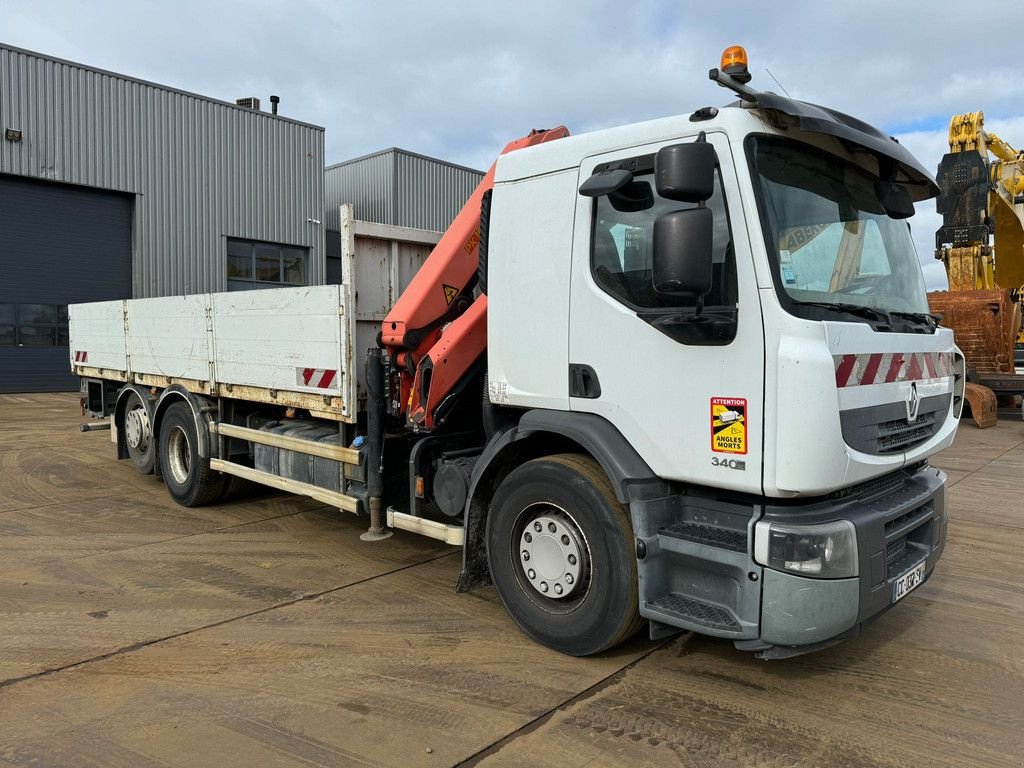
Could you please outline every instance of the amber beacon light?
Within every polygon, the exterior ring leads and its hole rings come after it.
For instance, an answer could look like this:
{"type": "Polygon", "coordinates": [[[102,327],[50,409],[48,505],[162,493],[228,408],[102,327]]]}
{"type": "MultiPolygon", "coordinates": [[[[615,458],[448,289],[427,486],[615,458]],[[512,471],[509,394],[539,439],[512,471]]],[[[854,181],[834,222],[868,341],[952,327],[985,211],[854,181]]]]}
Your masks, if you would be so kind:
{"type": "Polygon", "coordinates": [[[746,51],[743,47],[738,45],[726,48],[723,52],[721,58],[720,67],[723,72],[729,75],[739,82],[744,83],[749,82],[751,76],[748,70],[748,60],[746,51]]]}

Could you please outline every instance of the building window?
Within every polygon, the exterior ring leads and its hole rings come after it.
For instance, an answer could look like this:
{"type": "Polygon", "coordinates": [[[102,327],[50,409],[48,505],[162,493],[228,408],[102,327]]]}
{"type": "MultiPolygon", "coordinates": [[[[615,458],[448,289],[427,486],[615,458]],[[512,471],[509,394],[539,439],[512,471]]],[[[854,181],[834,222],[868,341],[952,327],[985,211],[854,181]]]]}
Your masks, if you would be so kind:
{"type": "Polygon", "coordinates": [[[61,305],[30,303],[0,303],[0,347],[21,346],[68,346],[68,312],[67,305],[61,305]]]}
{"type": "Polygon", "coordinates": [[[249,290],[306,284],[306,269],[308,254],[307,248],[228,238],[227,243],[227,287],[229,291],[249,290]]]}

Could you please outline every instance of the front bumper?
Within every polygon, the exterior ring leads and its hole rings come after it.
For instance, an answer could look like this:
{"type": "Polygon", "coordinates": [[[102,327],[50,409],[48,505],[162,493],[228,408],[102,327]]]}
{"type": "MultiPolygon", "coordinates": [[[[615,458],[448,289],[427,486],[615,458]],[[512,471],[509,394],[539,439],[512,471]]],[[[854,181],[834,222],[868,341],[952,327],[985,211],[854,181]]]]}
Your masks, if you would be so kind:
{"type": "Polygon", "coordinates": [[[945,474],[925,464],[872,480],[813,503],[736,504],[688,495],[630,504],[637,539],[641,615],[652,620],[652,632],[672,627],[733,639],[740,648],[776,658],[812,651],[859,633],[865,624],[893,605],[894,582],[901,576],[924,561],[927,580],[944,549],[948,519],[945,503],[945,474]],[[753,560],[754,526],[758,520],[804,525],[849,519],[857,531],[858,577],[838,579],[810,578],[765,567],[753,560]]]}

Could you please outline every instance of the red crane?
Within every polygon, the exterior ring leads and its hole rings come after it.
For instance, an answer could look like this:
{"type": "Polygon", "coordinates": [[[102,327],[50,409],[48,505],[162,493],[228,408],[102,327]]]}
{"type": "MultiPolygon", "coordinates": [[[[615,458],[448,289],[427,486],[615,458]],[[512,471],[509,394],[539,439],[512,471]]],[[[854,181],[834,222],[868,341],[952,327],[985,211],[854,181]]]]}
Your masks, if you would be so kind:
{"type": "MultiPolygon", "coordinates": [[[[424,432],[438,427],[437,409],[486,350],[487,295],[474,296],[479,263],[481,205],[485,194],[493,188],[495,168],[493,164],[414,278],[395,303],[382,324],[382,344],[388,351],[399,374],[401,411],[410,427],[424,432]]],[[[506,145],[501,154],[564,137],[570,133],[563,125],[552,129],[537,130],[506,145]]]]}

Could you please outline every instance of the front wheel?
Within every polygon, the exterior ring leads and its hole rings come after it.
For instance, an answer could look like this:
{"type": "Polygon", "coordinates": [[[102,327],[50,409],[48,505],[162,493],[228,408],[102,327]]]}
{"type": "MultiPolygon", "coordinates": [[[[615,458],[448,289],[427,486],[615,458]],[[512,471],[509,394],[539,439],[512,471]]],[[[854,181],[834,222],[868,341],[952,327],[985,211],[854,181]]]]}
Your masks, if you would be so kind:
{"type": "Polygon", "coordinates": [[[572,656],[587,656],[611,648],[634,634],[639,628],[637,571],[632,529],[625,507],[619,502],[599,465],[591,458],[576,454],[562,454],[529,461],[509,474],[500,485],[493,500],[487,522],[488,560],[493,583],[506,609],[523,632],[541,644],[572,656]]]}
{"type": "Polygon", "coordinates": [[[223,496],[226,485],[226,475],[210,469],[209,459],[201,456],[198,450],[198,436],[191,409],[185,402],[178,402],[169,406],[160,423],[159,459],[162,477],[170,495],[178,504],[188,507],[200,506],[214,502],[223,496]]]}

